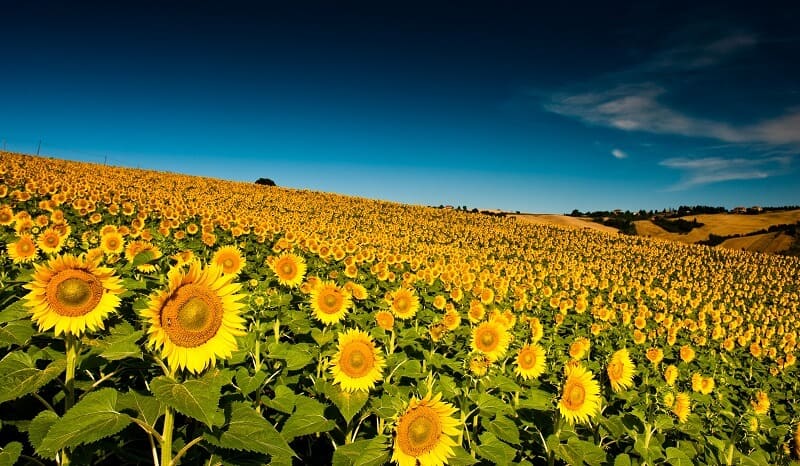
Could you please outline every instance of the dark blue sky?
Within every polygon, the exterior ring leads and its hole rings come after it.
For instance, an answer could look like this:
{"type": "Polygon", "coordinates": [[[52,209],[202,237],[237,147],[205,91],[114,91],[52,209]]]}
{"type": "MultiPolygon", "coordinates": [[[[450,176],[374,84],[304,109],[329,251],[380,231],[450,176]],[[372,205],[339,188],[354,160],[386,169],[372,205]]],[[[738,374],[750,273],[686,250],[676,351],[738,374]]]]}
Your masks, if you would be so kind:
{"type": "Polygon", "coordinates": [[[684,204],[779,205],[800,203],[798,168],[800,144],[800,8],[762,2],[745,4],[677,2],[593,3],[543,6],[525,2],[333,2],[50,2],[30,1],[4,2],[0,8],[0,133],[8,149],[35,154],[40,139],[43,155],[251,181],[265,175],[281,185],[429,205],[448,204],[538,212],[607,209],[662,208],[684,204]]]}

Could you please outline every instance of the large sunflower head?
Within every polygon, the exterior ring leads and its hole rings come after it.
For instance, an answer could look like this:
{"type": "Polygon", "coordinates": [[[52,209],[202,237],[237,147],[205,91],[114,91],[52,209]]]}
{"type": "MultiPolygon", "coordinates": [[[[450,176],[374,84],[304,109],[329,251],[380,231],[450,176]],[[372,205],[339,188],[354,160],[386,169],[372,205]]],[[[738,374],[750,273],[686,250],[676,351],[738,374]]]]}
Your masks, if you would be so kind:
{"type": "Polygon", "coordinates": [[[37,245],[45,254],[58,254],[63,247],[66,240],[66,238],[61,236],[58,231],[51,227],[42,232],[37,239],[37,245]]]}
{"type": "Polygon", "coordinates": [[[680,423],[686,422],[691,411],[691,400],[688,394],[683,392],[677,394],[674,399],[674,403],[672,407],[672,411],[676,416],[680,423]]]}
{"type": "Polygon", "coordinates": [[[504,356],[506,352],[511,339],[511,335],[507,331],[502,325],[495,321],[488,321],[482,323],[473,329],[471,345],[472,350],[484,354],[490,361],[494,361],[504,356]]]}
{"type": "Polygon", "coordinates": [[[515,373],[525,379],[533,379],[537,378],[544,373],[546,366],[546,358],[544,349],[536,343],[524,346],[518,351],[516,362],[517,367],[515,373]]]}
{"type": "Polygon", "coordinates": [[[276,275],[280,284],[291,287],[296,287],[300,285],[304,279],[307,268],[305,260],[300,256],[290,253],[284,253],[270,263],[270,267],[276,275]]]}
{"type": "Polygon", "coordinates": [[[119,254],[123,253],[125,245],[123,235],[117,231],[117,229],[107,231],[101,235],[100,243],[100,247],[105,254],[119,254]]]}
{"type": "Polygon", "coordinates": [[[607,374],[614,392],[618,392],[626,389],[632,386],[635,367],[627,349],[620,349],[613,354],[607,366],[607,374]]]}
{"type": "Polygon", "coordinates": [[[400,319],[408,319],[414,316],[420,308],[419,297],[410,290],[406,288],[401,288],[391,293],[391,311],[400,319]]]}
{"type": "Polygon", "coordinates": [[[563,388],[561,400],[559,402],[559,409],[563,417],[571,424],[577,422],[588,422],[590,418],[595,416],[600,410],[601,401],[599,384],[592,377],[592,373],[580,365],[574,365],[567,373],[567,378],[563,388]]]}
{"type": "Polygon", "coordinates": [[[453,415],[457,410],[448,403],[441,401],[441,393],[434,396],[429,392],[424,398],[420,399],[413,397],[404,411],[398,416],[396,424],[392,460],[400,466],[414,466],[418,465],[439,466],[445,465],[450,457],[454,455],[453,448],[458,443],[452,438],[460,435],[459,422],[453,415]]]}
{"type": "Polygon", "coordinates": [[[356,391],[367,391],[374,387],[375,383],[382,379],[382,372],[385,362],[380,352],[373,342],[371,337],[365,332],[354,329],[339,334],[338,350],[331,363],[331,369],[334,379],[334,384],[339,384],[343,390],[351,392],[356,391]]]}
{"type": "Polygon", "coordinates": [[[124,290],[118,277],[114,276],[112,269],[97,266],[95,262],[70,255],[66,255],[53,258],[43,265],[35,265],[34,280],[24,286],[31,292],[26,297],[26,306],[30,308],[32,318],[37,324],[41,332],[53,328],[56,335],[64,334],[81,335],[87,330],[95,330],[104,328],[104,319],[111,313],[115,311],[120,302],[119,296],[124,290]]]}
{"type": "Polygon", "coordinates": [[[7,252],[14,263],[23,263],[32,262],[35,258],[38,252],[38,249],[31,234],[21,234],[17,241],[7,244],[7,252]]]}
{"type": "Polygon", "coordinates": [[[151,348],[159,351],[173,369],[186,369],[195,373],[203,371],[206,367],[215,365],[217,356],[226,360],[237,347],[235,336],[244,334],[244,320],[239,313],[244,306],[240,301],[244,296],[237,293],[242,285],[232,282],[234,275],[223,274],[221,268],[212,264],[205,268],[195,261],[185,267],[173,268],[168,274],[169,287],[151,295],[149,306],[142,313],[142,317],[149,323],[148,344],[151,348]]]}
{"type": "Polygon", "coordinates": [[[211,262],[221,268],[223,274],[238,275],[245,265],[245,260],[240,251],[236,246],[224,246],[216,251],[213,256],[211,262]]]}
{"type": "Polygon", "coordinates": [[[314,317],[327,325],[336,323],[343,319],[349,308],[351,307],[352,301],[350,294],[345,290],[339,287],[335,283],[328,281],[321,281],[311,290],[311,306],[314,317]]]}

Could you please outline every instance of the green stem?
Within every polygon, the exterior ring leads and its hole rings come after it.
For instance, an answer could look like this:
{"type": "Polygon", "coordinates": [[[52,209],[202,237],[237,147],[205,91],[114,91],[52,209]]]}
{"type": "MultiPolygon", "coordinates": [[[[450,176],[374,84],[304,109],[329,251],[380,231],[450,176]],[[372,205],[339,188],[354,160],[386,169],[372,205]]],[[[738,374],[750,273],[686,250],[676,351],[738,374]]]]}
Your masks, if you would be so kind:
{"type": "Polygon", "coordinates": [[[274,325],[274,334],[276,343],[280,342],[279,341],[280,333],[280,321],[278,317],[276,317],[274,325]]]}
{"type": "Polygon", "coordinates": [[[163,430],[161,442],[161,466],[172,466],[172,442],[174,423],[174,413],[171,407],[167,407],[165,412],[163,430]]]}
{"type": "MultiPolygon", "coordinates": [[[[68,412],[75,402],[74,381],[77,366],[77,362],[79,351],[80,341],[71,333],[65,333],[66,361],[65,387],[66,392],[64,413],[68,412]]],[[[60,466],[66,466],[70,464],[69,454],[66,448],[61,451],[60,466]]]]}

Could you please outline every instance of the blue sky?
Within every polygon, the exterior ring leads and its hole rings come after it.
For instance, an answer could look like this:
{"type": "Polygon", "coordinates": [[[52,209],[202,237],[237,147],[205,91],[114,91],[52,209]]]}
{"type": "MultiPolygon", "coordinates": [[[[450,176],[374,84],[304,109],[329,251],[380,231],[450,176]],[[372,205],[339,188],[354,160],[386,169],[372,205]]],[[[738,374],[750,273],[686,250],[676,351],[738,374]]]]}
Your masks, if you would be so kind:
{"type": "Polygon", "coordinates": [[[279,185],[427,205],[447,204],[537,212],[616,209],[654,209],[699,204],[732,206],[800,204],[797,164],[800,151],[800,7],[721,3],[643,2],[534,6],[528,2],[403,2],[342,2],[335,6],[310,2],[84,2],[5,1],[0,39],[0,136],[9,150],[35,154],[40,140],[42,155],[250,181],[262,176],[274,179],[279,185]]]}

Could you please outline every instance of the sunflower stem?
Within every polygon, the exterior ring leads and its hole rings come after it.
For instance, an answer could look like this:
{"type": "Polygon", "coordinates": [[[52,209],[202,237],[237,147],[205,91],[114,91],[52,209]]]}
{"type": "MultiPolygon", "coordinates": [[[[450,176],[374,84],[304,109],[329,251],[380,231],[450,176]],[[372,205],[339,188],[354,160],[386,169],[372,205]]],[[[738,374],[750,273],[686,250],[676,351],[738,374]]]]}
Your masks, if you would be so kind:
{"type": "Polygon", "coordinates": [[[171,407],[167,407],[165,411],[163,430],[161,442],[161,466],[172,466],[172,442],[174,423],[174,413],[171,407]]]}
{"type": "Polygon", "coordinates": [[[275,342],[277,343],[279,342],[280,332],[280,321],[279,317],[276,317],[274,325],[274,330],[275,342]]]}
{"type": "MultiPolygon", "coordinates": [[[[74,388],[74,381],[77,365],[77,361],[79,350],[80,341],[76,339],[75,335],[69,333],[65,333],[66,359],[66,363],[65,388],[66,392],[65,403],[65,413],[69,411],[74,404],[75,399],[74,388]]],[[[70,461],[67,449],[66,448],[61,451],[60,465],[63,466],[69,465],[70,461]]]]}

